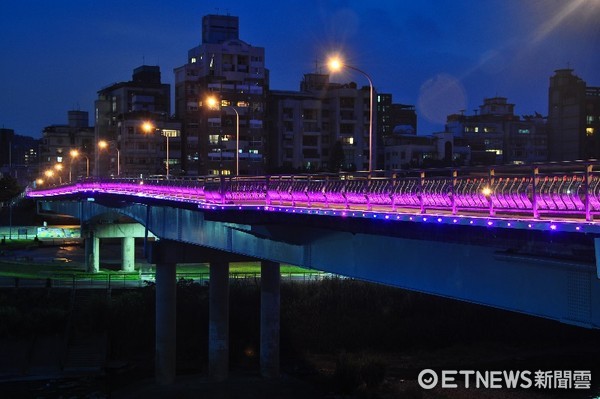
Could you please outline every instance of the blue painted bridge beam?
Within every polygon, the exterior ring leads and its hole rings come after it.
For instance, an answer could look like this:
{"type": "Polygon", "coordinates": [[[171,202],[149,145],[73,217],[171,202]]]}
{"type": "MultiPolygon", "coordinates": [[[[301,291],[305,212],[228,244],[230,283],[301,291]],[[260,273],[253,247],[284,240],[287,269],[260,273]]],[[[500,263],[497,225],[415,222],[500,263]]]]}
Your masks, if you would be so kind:
{"type": "MultiPolygon", "coordinates": [[[[422,215],[401,219],[380,217],[367,211],[359,211],[360,215],[333,216],[292,210],[279,212],[268,211],[263,207],[206,207],[187,203],[180,207],[174,202],[136,200],[115,209],[109,202],[103,204],[86,200],[80,210],[85,219],[92,219],[106,213],[118,211],[144,224],[159,238],[191,243],[224,251],[276,262],[291,264],[364,280],[528,314],[591,328],[600,328],[600,282],[596,273],[595,238],[599,236],[596,224],[552,229],[553,224],[545,221],[543,228],[536,228],[536,220],[518,228],[490,223],[453,222],[453,217],[422,215]]],[[[79,212],[79,204],[74,200],[71,211],[67,212],[69,201],[61,200],[47,206],[66,213],[79,212]]]]}

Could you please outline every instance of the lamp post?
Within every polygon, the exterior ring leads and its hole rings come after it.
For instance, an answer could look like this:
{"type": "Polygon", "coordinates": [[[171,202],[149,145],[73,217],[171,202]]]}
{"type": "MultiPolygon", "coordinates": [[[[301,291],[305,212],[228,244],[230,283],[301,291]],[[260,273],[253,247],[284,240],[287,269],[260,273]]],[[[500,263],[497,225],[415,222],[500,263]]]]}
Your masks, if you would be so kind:
{"type": "Polygon", "coordinates": [[[343,68],[347,68],[353,70],[362,74],[366,77],[369,83],[370,88],[369,115],[369,150],[368,173],[372,172],[373,168],[373,94],[374,90],[372,80],[370,76],[365,72],[355,67],[348,65],[344,63],[338,58],[331,58],[328,62],[328,66],[331,71],[334,72],[338,71],[343,68]]]}
{"type": "Polygon", "coordinates": [[[168,181],[170,174],[169,169],[170,165],[169,154],[169,139],[173,133],[173,137],[178,137],[178,131],[176,130],[158,129],[153,123],[149,121],[145,121],[142,125],[142,130],[147,133],[150,133],[154,131],[160,130],[162,136],[166,137],[166,178],[168,181]]]}
{"type": "Polygon", "coordinates": [[[54,169],[55,169],[59,178],[59,184],[62,184],[62,177],[60,172],[62,171],[63,167],[63,165],[59,163],[58,163],[54,165],[54,169]]]}
{"type": "MultiPolygon", "coordinates": [[[[74,149],[70,151],[70,155],[72,160],[80,156],[83,156],[85,159],[86,157],[86,177],[89,177],[90,168],[90,164],[89,157],[83,154],[79,151],[74,149]]],[[[71,165],[70,167],[70,173],[69,177],[71,181],[71,165]]]]}
{"type": "MultiPolygon", "coordinates": [[[[230,108],[235,112],[236,116],[236,154],[235,158],[236,162],[236,176],[239,176],[239,138],[240,134],[239,125],[239,121],[240,117],[238,112],[237,107],[230,105],[221,105],[221,108],[230,108]]],[[[213,109],[219,109],[219,104],[218,100],[214,97],[209,97],[207,100],[209,107],[213,109]]]]}
{"type": "Polygon", "coordinates": [[[117,176],[120,176],[120,151],[118,147],[117,146],[116,142],[112,141],[101,140],[98,142],[98,146],[101,150],[109,148],[111,143],[115,143],[115,147],[117,154],[117,176]]]}

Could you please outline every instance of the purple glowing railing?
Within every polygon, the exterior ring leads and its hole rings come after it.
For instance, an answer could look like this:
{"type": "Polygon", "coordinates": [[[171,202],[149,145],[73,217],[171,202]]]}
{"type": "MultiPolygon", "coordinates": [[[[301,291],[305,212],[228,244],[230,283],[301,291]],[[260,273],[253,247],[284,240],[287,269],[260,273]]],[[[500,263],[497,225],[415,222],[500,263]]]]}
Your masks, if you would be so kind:
{"type": "Polygon", "coordinates": [[[30,197],[42,197],[75,193],[100,192],[194,202],[224,204],[251,204],[356,209],[387,209],[396,212],[417,210],[422,213],[432,210],[446,211],[455,214],[459,212],[473,212],[494,215],[498,213],[528,215],[537,218],[542,214],[553,215],[565,215],[592,220],[594,214],[600,213],[600,174],[592,173],[594,163],[575,163],[566,165],[556,164],[533,167],[529,172],[518,169],[495,169],[468,171],[449,171],[420,172],[418,176],[371,177],[342,175],[329,176],[315,175],[252,177],[210,177],[191,180],[131,179],[91,180],[45,189],[28,191],[30,197]]]}

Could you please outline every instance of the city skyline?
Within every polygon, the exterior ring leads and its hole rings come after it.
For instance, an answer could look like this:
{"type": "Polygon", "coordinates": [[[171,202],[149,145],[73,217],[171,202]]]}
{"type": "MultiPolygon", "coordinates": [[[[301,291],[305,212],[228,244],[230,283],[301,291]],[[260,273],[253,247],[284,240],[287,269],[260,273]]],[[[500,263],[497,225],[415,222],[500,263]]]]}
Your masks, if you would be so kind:
{"type": "MultiPolygon", "coordinates": [[[[240,39],[254,46],[265,48],[266,67],[270,70],[270,89],[297,91],[304,72],[327,72],[324,66],[327,55],[335,52],[343,54],[348,63],[370,73],[377,92],[393,94],[395,103],[415,104],[417,110],[420,135],[442,130],[446,115],[463,111],[471,115],[486,97],[503,96],[516,105],[515,114],[547,114],[548,81],[555,69],[570,68],[591,86],[598,85],[600,26],[596,23],[600,14],[600,3],[591,0],[557,1],[490,1],[482,3],[429,1],[414,3],[379,2],[375,6],[355,1],[311,1],[300,4],[231,1],[208,5],[185,1],[173,6],[154,1],[120,3],[110,0],[97,5],[60,1],[50,4],[31,0],[0,6],[3,15],[10,15],[1,28],[0,43],[7,57],[0,67],[3,91],[0,103],[0,126],[14,130],[17,134],[40,137],[44,126],[64,123],[67,110],[88,111],[93,126],[93,106],[99,90],[115,82],[129,80],[133,69],[141,65],[159,65],[163,80],[174,88],[173,69],[185,62],[188,50],[201,42],[201,18],[208,14],[231,14],[240,18],[240,39]]],[[[332,80],[367,85],[363,75],[346,73],[332,75],[332,80]]]]}

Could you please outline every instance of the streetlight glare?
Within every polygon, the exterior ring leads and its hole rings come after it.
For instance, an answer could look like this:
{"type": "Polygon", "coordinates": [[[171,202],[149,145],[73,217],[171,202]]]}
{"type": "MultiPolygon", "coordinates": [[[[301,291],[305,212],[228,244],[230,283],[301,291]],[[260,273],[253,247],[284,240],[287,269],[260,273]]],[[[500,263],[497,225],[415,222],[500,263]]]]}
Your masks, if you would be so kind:
{"type": "Polygon", "coordinates": [[[213,96],[209,96],[211,97],[207,97],[206,101],[207,105],[211,108],[216,108],[218,104],[218,100],[213,96]]]}
{"type": "Polygon", "coordinates": [[[153,123],[149,121],[145,121],[142,125],[142,130],[147,133],[149,133],[155,130],[155,127],[153,123]]]}
{"type": "Polygon", "coordinates": [[[98,146],[100,149],[104,149],[108,147],[108,142],[105,140],[101,140],[98,142],[98,146]]]}
{"type": "Polygon", "coordinates": [[[79,156],[79,151],[74,149],[70,151],[70,156],[73,158],[75,158],[79,156]]]}
{"type": "Polygon", "coordinates": [[[329,68],[332,72],[336,72],[340,70],[344,66],[342,62],[339,58],[340,57],[335,56],[335,57],[330,58],[327,64],[329,68]]]}

